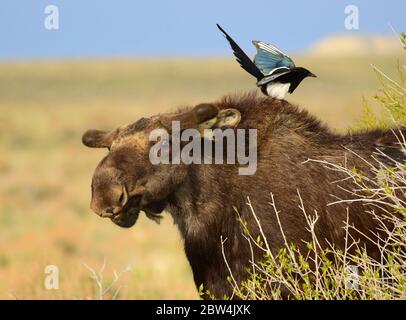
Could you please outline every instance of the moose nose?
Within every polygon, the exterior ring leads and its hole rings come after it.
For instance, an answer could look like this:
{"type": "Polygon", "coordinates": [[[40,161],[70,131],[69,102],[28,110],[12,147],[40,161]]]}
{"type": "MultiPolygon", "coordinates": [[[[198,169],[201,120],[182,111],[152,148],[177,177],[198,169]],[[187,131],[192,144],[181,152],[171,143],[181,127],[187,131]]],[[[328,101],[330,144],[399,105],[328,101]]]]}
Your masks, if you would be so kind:
{"type": "Polygon", "coordinates": [[[106,209],[100,214],[101,217],[105,217],[109,218],[115,216],[113,215],[117,213],[116,212],[115,208],[111,207],[110,207],[106,209]]]}

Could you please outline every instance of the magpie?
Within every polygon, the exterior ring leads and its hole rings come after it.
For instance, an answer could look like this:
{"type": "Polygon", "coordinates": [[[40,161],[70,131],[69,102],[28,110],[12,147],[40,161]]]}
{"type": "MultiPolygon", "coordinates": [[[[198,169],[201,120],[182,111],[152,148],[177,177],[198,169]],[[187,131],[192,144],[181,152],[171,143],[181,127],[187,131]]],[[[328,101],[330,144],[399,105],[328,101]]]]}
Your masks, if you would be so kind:
{"type": "Polygon", "coordinates": [[[302,67],[296,67],[292,59],[275,47],[260,41],[252,41],[257,51],[253,62],[238,45],[222,28],[218,23],[218,27],[230,44],[237,61],[242,68],[257,79],[257,85],[264,94],[279,99],[284,99],[287,93],[293,93],[304,78],[309,77],[317,77],[312,72],[302,67]]]}

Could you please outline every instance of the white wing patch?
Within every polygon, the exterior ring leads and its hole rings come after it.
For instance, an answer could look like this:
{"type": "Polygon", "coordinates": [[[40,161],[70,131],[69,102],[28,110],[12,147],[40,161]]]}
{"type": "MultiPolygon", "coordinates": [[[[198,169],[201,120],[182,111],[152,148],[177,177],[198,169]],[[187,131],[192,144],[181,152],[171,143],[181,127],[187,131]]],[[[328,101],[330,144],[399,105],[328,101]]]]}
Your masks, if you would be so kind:
{"type": "Polygon", "coordinates": [[[274,82],[276,83],[271,83],[267,85],[266,90],[268,95],[277,99],[284,99],[289,90],[290,84],[291,83],[284,83],[274,82]]]}
{"type": "Polygon", "coordinates": [[[278,70],[285,69],[283,70],[289,71],[290,69],[286,67],[280,67],[276,68],[270,71],[268,75],[270,75],[274,73],[278,70]]]}

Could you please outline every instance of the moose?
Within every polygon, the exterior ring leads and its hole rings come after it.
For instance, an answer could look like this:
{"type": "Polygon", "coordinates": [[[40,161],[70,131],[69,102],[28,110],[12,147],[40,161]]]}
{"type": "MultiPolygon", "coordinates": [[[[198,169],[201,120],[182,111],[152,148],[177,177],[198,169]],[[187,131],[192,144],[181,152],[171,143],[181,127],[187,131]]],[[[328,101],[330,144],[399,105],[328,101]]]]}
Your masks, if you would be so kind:
{"type": "MultiPolygon", "coordinates": [[[[91,209],[100,216],[108,218],[118,226],[128,228],[135,224],[141,211],[151,219],[158,220],[164,211],[169,213],[178,227],[184,241],[184,249],[192,270],[196,286],[207,288],[214,297],[230,296],[232,289],[227,280],[230,270],[238,282],[246,279],[249,262],[252,252],[242,234],[240,221],[236,218],[236,211],[247,224],[248,229],[255,235],[259,234],[259,227],[247,205],[248,196],[272,251],[277,252],[283,245],[284,241],[276,218],[269,206],[271,193],[278,205],[280,222],[283,226],[286,239],[300,247],[310,240],[305,219],[298,205],[298,189],[308,212],[318,211],[319,219],[315,231],[322,244],[333,243],[338,249],[344,246],[345,231],[343,227],[346,218],[362,232],[355,235],[368,248],[371,255],[378,254],[374,248],[374,244],[367,240],[376,236],[377,223],[359,202],[349,204],[341,202],[331,205],[333,197],[344,198],[348,197],[343,187],[339,188],[333,181],[341,181],[341,185],[349,189],[353,188],[351,180],[343,178],[343,173],[330,169],[311,159],[342,165],[354,166],[368,172],[364,159],[370,159],[377,148],[396,158],[403,159],[404,155],[392,131],[379,129],[356,133],[336,134],[306,111],[286,101],[249,93],[240,95],[227,96],[216,102],[200,104],[192,108],[185,108],[175,112],[151,116],[111,131],[89,130],[82,137],[83,144],[92,148],[108,148],[109,152],[96,167],[91,184],[91,209]],[[257,129],[257,171],[251,175],[238,175],[238,164],[150,164],[149,153],[152,143],[148,136],[155,129],[171,130],[172,121],[180,121],[180,131],[188,128],[257,129]],[[222,248],[221,238],[226,240],[222,248]]],[[[261,259],[262,252],[254,248],[255,259],[261,259]]]]}

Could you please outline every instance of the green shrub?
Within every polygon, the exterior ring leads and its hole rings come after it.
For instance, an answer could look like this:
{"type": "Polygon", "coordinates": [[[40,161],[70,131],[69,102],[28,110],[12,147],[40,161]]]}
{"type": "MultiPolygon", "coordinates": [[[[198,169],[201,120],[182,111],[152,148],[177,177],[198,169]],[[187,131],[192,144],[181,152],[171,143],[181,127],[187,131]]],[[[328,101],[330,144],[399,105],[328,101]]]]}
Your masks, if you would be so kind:
{"type": "MultiPolygon", "coordinates": [[[[382,253],[381,260],[377,261],[371,258],[365,248],[360,246],[350,235],[350,230],[356,228],[346,223],[345,250],[337,250],[332,243],[327,249],[321,247],[314,231],[318,220],[318,213],[306,213],[305,204],[301,203],[301,208],[307,222],[312,241],[307,244],[308,251],[305,256],[295,245],[286,242],[276,255],[272,254],[264,234],[254,240],[244,222],[239,216],[245,237],[251,247],[256,246],[265,252],[263,261],[252,261],[247,271],[249,275],[248,280],[238,284],[231,273],[228,279],[233,289],[233,296],[222,298],[258,299],[282,299],[282,290],[288,293],[288,299],[406,299],[406,201],[406,164],[398,163],[391,168],[377,160],[373,169],[378,179],[367,179],[355,168],[348,168],[326,163],[323,165],[330,165],[335,170],[340,170],[353,180],[356,186],[351,192],[356,199],[366,204],[366,210],[378,220],[386,241],[376,243],[382,253]],[[379,217],[373,212],[377,208],[385,209],[386,217],[379,217]],[[388,225],[394,226],[388,229],[388,225]]],[[[390,127],[406,125],[406,94],[405,77],[406,67],[397,63],[399,79],[395,81],[387,76],[376,67],[372,66],[381,86],[379,92],[372,98],[388,112],[383,116],[376,115],[369,101],[364,99],[364,115],[361,122],[362,128],[390,127]]],[[[277,206],[272,196],[270,208],[279,220],[277,206]]],[[[401,44],[406,51],[406,34],[402,33],[400,37],[401,44]]],[[[248,199],[248,205],[256,219],[255,213],[248,199]]],[[[279,222],[279,227],[283,235],[283,227],[279,222]]]]}
{"type": "MultiPolygon", "coordinates": [[[[406,66],[401,64],[398,60],[396,68],[398,75],[396,80],[392,79],[385,74],[377,67],[373,65],[372,66],[381,87],[377,94],[373,96],[373,100],[383,107],[385,111],[387,111],[384,117],[377,115],[372,106],[367,99],[364,99],[364,113],[360,124],[362,128],[393,127],[394,124],[406,125],[406,87],[405,83],[406,79],[406,66]]],[[[406,33],[402,33],[400,36],[400,41],[404,49],[406,50],[406,33]]]]}

